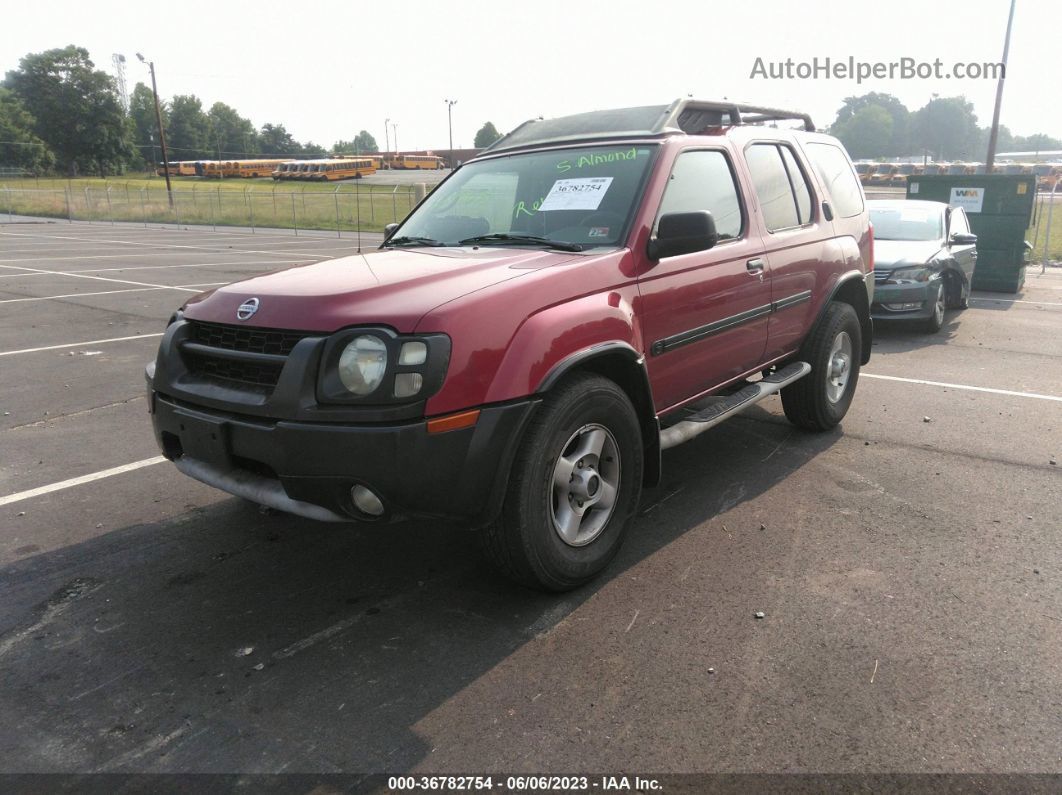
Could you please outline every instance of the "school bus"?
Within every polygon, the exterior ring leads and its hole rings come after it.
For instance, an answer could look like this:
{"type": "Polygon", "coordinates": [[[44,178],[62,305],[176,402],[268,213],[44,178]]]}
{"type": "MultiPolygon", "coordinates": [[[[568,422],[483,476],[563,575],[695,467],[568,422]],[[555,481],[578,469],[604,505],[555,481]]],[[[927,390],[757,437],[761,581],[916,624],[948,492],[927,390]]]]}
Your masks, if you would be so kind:
{"type": "Polygon", "coordinates": [[[376,169],[371,158],[339,158],[335,159],[318,161],[307,174],[307,178],[322,181],[333,181],[353,178],[357,179],[375,173],[376,169]]]}
{"type": "Polygon", "coordinates": [[[277,165],[275,169],[271,173],[272,178],[275,180],[288,179],[292,177],[299,165],[299,161],[283,161],[277,165]]]}
{"type": "Polygon", "coordinates": [[[947,164],[937,163],[930,163],[923,166],[922,173],[926,175],[938,175],[946,173],[947,164]]]}
{"type": "Polygon", "coordinates": [[[945,173],[949,175],[971,175],[975,173],[976,168],[976,164],[960,162],[956,162],[949,165],[945,173]]]}
{"type": "Polygon", "coordinates": [[[888,185],[892,175],[896,173],[900,164],[890,163],[880,163],[875,165],[874,169],[868,178],[867,184],[872,185],[888,185]]]}
{"type": "Polygon", "coordinates": [[[1037,179],[1038,190],[1048,192],[1055,190],[1055,186],[1062,178],[1062,165],[1046,163],[1048,164],[1037,164],[1033,166],[1033,172],[1037,179]]]}
{"type": "Polygon", "coordinates": [[[400,169],[440,169],[442,166],[442,158],[431,155],[422,155],[396,154],[391,161],[391,168],[400,169]]]}
{"type": "Polygon", "coordinates": [[[1002,173],[1010,175],[1029,175],[1033,173],[1033,166],[1029,164],[1013,163],[1004,165],[1002,173]]]}
{"type": "Polygon", "coordinates": [[[198,161],[195,165],[195,172],[197,176],[206,177],[218,177],[222,176],[223,168],[223,163],[220,161],[214,161],[209,160],[205,161],[198,161]]]}
{"type": "MultiPolygon", "coordinates": [[[[196,173],[195,167],[196,165],[195,161],[168,161],[169,170],[170,176],[194,176],[196,173]]],[[[156,169],[157,176],[165,176],[165,170],[161,162],[156,169]]]]}
{"type": "Polygon", "coordinates": [[[922,172],[922,166],[918,164],[910,163],[899,164],[896,172],[892,174],[889,180],[889,185],[893,187],[905,187],[909,177],[920,175],[922,172]]]}
{"type": "Polygon", "coordinates": [[[247,178],[252,178],[270,176],[278,166],[289,161],[283,158],[278,159],[254,159],[235,161],[230,161],[228,170],[224,172],[226,176],[235,176],[247,178]]]}

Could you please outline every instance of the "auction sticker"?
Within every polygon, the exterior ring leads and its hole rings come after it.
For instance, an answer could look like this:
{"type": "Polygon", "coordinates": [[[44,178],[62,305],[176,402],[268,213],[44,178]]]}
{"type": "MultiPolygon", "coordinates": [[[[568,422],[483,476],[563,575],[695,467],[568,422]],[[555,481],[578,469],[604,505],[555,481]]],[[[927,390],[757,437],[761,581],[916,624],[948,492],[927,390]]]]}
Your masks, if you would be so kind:
{"type": "Polygon", "coordinates": [[[538,211],[581,210],[596,210],[599,206],[613,181],[613,177],[595,177],[557,180],[539,207],[538,211]]]}

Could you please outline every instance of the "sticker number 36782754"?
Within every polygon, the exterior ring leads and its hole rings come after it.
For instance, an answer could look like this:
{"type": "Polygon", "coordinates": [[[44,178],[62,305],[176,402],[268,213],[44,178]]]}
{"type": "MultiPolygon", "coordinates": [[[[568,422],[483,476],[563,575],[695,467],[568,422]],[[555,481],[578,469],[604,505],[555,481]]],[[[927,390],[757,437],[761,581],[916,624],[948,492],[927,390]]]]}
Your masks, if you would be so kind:
{"type": "Polygon", "coordinates": [[[580,210],[595,210],[599,207],[613,180],[613,177],[595,177],[557,180],[539,207],[539,211],[580,210]]]}

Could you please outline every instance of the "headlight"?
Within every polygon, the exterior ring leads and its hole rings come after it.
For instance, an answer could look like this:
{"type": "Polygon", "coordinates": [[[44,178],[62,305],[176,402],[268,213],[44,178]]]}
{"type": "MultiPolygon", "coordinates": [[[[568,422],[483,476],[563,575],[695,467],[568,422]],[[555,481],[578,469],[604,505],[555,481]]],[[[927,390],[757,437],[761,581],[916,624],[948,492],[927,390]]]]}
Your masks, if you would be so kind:
{"type": "Polygon", "coordinates": [[[903,283],[928,282],[931,272],[929,268],[923,267],[906,268],[895,270],[890,276],[890,280],[895,283],[903,283]]]}
{"type": "Polygon", "coordinates": [[[374,335],[360,335],[346,345],[339,358],[338,369],[340,381],[353,395],[364,396],[372,393],[380,386],[387,369],[387,347],[384,341],[374,335]]]}

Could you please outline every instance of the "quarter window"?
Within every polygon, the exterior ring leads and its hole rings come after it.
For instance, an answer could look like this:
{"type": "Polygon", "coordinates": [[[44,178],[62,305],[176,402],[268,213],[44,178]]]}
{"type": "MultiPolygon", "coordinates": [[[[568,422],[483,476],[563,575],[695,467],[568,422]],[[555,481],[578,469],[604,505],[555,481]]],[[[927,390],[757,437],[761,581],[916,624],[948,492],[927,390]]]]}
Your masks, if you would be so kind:
{"type": "MultiPolygon", "coordinates": [[[[806,148],[809,157],[833,202],[833,207],[839,217],[850,217],[860,214],[864,208],[862,189],[849,161],[844,152],[837,146],[825,143],[807,143],[806,148]]],[[[926,174],[933,170],[927,166],[926,174]]]]}
{"type": "Polygon", "coordinates": [[[682,152],[675,162],[657,218],[665,214],[708,210],[712,214],[720,239],[736,238],[741,235],[743,221],[739,197],[733,174],[725,155],[718,151],[701,150],[682,152]]]}

